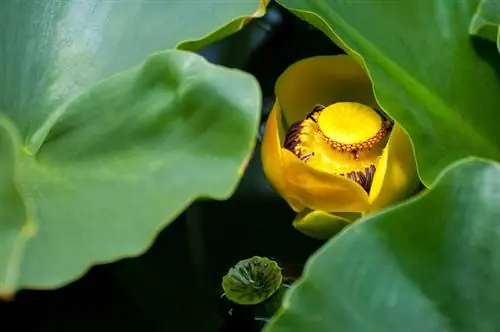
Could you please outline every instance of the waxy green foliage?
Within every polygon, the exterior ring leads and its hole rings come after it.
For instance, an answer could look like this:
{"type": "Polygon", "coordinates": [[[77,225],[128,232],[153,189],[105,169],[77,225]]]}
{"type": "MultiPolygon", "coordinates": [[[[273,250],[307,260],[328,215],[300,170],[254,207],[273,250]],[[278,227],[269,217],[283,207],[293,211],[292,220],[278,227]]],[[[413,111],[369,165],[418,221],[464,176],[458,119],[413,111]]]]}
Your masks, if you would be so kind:
{"type": "Polygon", "coordinates": [[[265,332],[354,331],[393,332],[400,331],[430,332],[453,331],[497,331],[500,326],[500,303],[497,295],[500,291],[500,267],[498,260],[500,253],[500,224],[498,218],[500,214],[500,164],[472,158],[461,161],[444,171],[430,190],[400,205],[359,222],[341,232],[310,258],[303,277],[286,296],[281,313],[266,327],[265,332]]]}
{"type": "Polygon", "coordinates": [[[260,109],[260,92],[256,80],[248,74],[212,65],[193,53],[165,49],[175,47],[182,40],[204,38],[216,39],[242,27],[238,24],[216,30],[232,18],[242,21],[260,8],[260,2],[236,1],[231,4],[203,0],[193,7],[192,2],[170,1],[25,1],[5,0],[0,3],[0,114],[0,195],[0,297],[8,297],[21,288],[47,288],[58,287],[79,277],[92,265],[140,254],[149,247],[156,234],[198,197],[228,198],[235,189],[254,145],[260,109]],[[218,36],[207,36],[207,32],[216,31],[218,36]],[[204,21],[198,18],[204,12],[204,21]]]}

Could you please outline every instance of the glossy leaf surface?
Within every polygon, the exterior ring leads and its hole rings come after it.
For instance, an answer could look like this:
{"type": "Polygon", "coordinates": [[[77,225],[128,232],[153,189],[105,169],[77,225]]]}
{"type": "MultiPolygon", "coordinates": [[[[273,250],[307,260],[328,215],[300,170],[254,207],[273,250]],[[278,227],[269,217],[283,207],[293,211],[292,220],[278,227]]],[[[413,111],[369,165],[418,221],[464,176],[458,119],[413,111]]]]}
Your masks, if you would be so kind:
{"type": "Polygon", "coordinates": [[[250,16],[264,14],[263,4],[258,1],[235,0],[230,2],[197,0],[196,5],[191,1],[166,0],[162,1],[141,0],[133,1],[68,0],[28,1],[5,0],[0,2],[0,85],[2,89],[0,96],[0,111],[8,114],[14,120],[30,150],[36,151],[42,142],[45,134],[52,124],[55,113],[61,112],[67,103],[90,86],[121,71],[140,64],[151,53],[175,47],[184,40],[210,39],[214,41],[241,28],[242,24],[225,26],[227,22],[235,19],[239,22],[250,16]]]}
{"type": "Polygon", "coordinates": [[[343,230],[310,258],[302,278],[285,297],[282,311],[264,331],[269,332],[378,331],[382,332],[399,331],[497,331],[500,327],[500,303],[497,295],[500,291],[500,266],[498,262],[500,255],[500,207],[497,203],[500,197],[500,164],[476,159],[469,159],[455,164],[439,176],[433,189],[398,206],[367,218],[343,230]]]}
{"type": "Polygon", "coordinates": [[[193,9],[192,3],[175,1],[41,1],[30,2],[7,0],[0,3],[0,87],[0,111],[6,118],[0,129],[2,213],[0,217],[0,296],[7,297],[20,288],[48,288],[60,286],[80,276],[92,265],[139,254],[148,248],[158,232],[172,220],[196,197],[228,198],[235,188],[252,150],[257,129],[260,106],[260,92],[256,81],[249,75],[209,64],[199,56],[182,51],[163,51],[147,57],[150,53],[176,46],[182,39],[203,37],[236,16],[253,15],[259,2],[238,1],[229,3],[202,1],[193,9]],[[199,20],[199,12],[213,12],[209,19],[199,20]]]}

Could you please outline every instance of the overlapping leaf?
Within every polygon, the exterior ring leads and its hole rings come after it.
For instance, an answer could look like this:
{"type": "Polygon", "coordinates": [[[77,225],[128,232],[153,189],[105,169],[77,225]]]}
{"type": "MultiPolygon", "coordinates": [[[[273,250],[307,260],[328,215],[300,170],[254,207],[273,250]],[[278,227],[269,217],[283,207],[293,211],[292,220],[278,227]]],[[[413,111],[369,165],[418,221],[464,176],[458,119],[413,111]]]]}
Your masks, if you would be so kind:
{"type": "Polygon", "coordinates": [[[9,114],[18,127],[27,146],[31,151],[36,151],[53,122],[54,114],[64,109],[64,105],[90,86],[121,71],[139,64],[151,53],[175,47],[184,40],[197,40],[201,44],[214,41],[241,28],[243,22],[249,17],[263,15],[263,3],[258,0],[212,1],[188,1],[166,0],[161,1],[141,0],[134,1],[66,0],[30,1],[2,0],[0,4],[0,85],[2,89],[0,96],[0,111],[9,114]],[[229,20],[239,23],[224,26],[229,20]]]}
{"type": "Polygon", "coordinates": [[[500,164],[474,159],[469,159],[455,164],[443,173],[432,190],[410,201],[359,222],[348,228],[330,241],[309,260],[303,277],[285,298],[282,311],[266,328],[265,332],[354,331],[390,332],[403,331],[464,331],[498,331],[500,327],[500,302],[497,295],[500,291],[500,204],[500,164]]]}
{"type": "Polygon", "coordinates": [[[191,2],[167,1],[41,1],[29,2],[9,0],[0,3],[0,85],[0,112],[6,117],[0,121],[0,135],[2,212],[0,216],[0,298],[25,287],[45,288],[59,286],[78,277],[91,265],[141,253],[147,248],[157,233],[198,196],[226,199],[235,188],[252,148],[257,129],[260,106],[260,93],[257,83],[250,75],[211,65],[197,55],[181,51],[163,51],[143,60],[152,52],[175,46],[183,39],[201,37],[232,18],[254,13],[257,2],[237,1],[232,4],[206,1],[193,6],[191,2]],[[199,20],[199,14],[211,11],[210,19],[199,20]]]}
{"type": "MultiPolygon", "coordinates": [[[[196,55],[179,51],[170,51],[154,55],[142,65],[117,75],[97,85],[71,103],[57,121],[36,155],[24,153],[20,161],[19,184],[27,193],[29,202],[35,206],[38,232],[27,244],[23,254],[17,260],[18,266],[7,265],[7,261],[0,261],[1,269],[19,269],[19,279],[3,287],[15,288],[21,286],[40,287],[54,286],[80,275],[92,262],[103,262],[138,253],[147,248],[157,232],[171,220],[196,197],[207,196],[223,199],[231,194],[241,174],[241,167],[252,147],[258,120],[259,92],[257,83],[246,74],[212,66],[196,55]]],[[[5,227],[10,224],[4,221],[0,224],[5,227]]]]}
{"type": "Polygon", "coordinates": [[[479,0],[451,2],[430,0],[369,1],[317,0],[278,0],[281,4],[322,30],[365,64],[374,82],[376,96],[381,106],[408,131],[414,143],[420,174],[425,184],[430,185],[441,170],[451,163],[461,158],[473,155],[500,160],[500,138],[495,119],[500,105],[500,86],[499,82],[500,58],[494,44],[471,38],[468,33],[469,25],[478,7],[479,0]]]}

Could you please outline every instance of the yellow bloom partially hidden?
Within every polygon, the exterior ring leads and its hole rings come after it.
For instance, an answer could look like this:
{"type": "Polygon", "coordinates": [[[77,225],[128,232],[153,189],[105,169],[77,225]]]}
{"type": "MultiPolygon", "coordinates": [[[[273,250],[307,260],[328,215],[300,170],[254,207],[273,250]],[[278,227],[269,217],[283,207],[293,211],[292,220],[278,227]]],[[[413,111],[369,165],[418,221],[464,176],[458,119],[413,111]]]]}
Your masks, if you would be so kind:
{"type": "MultiPolygon", "coordinates": [[[[368,214],[403,199],[413,192],[419,184],[411,142],[404,130],[381,113],[374,97],[371,82],[363,68],[353,59],[345,55],[312,57],[295,63],[280,76],[276,85],[276,102],[269,116],[265,129],[262,148],[262,158],[265,174],[275,189],[297,213],[306,210],[334,213],[353,213],[368,214]]],[[[306,230],[308,223],[297,220],[293,224],[300,225],[300,230],[307,234],[317,234],[318,230],[306,230]]]]}

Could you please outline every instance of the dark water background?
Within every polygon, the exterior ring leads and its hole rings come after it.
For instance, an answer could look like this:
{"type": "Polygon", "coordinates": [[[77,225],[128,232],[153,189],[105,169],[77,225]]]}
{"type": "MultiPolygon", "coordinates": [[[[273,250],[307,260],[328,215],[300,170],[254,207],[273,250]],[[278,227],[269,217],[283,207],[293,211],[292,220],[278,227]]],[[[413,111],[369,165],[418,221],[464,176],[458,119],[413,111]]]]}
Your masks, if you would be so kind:
{"type": "MultiPolygon", "coordinates": [[[[261,167],[258,144],[243,180],[233,198],[223,202],[209,201],[197,202],[160,234],[151,249],[140,257],[92,268],[83,278],[63,288],[52,291],[21,291],[13,303],[0,303],[0,331],[171,331],[176,332],[219,331],[222,322],[217,308],[221,277],[239,260],[255,255],[271,256],[284,264],[301,265],[322,242],[308,238],[294,230],[291,225],[294,215],[285,202],[275,195],[266,180],[261,167]]],[[[340,50],[323,34],[273,4],[264,18],[252,22],[240,32],[199,52],[211,62],[242,69],[256,76],[260,83],[263,93],[262,123],[264,123],[273,100],[274,81],[286,67],[300,59],[316,55],[339,54],[340,50]]],[[[244,325],[234,331],[243,332],[247,330],[244,325]]]]}

